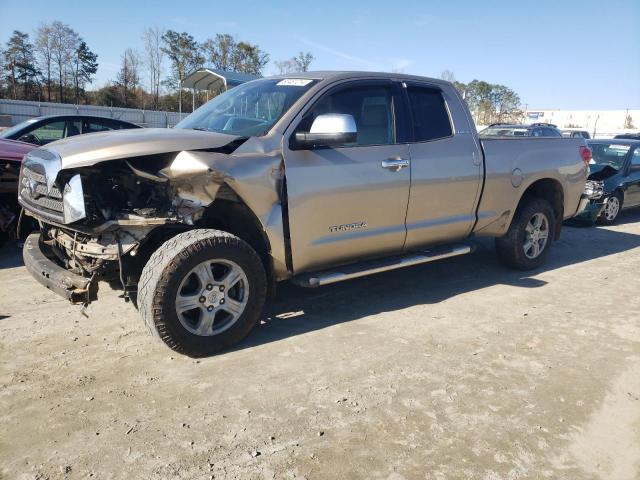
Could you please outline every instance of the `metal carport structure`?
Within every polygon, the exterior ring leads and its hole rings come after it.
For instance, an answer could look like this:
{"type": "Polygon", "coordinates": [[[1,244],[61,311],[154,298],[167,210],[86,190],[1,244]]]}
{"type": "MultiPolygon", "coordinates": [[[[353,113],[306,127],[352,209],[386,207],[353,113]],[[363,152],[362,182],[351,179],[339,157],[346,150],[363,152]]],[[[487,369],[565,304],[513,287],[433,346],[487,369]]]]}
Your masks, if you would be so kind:
{"type": "Polygon", "coordinates": [[[185,77],[182,82],[182,88],[186,88],[191,89],[193,93],[192,100],[192,110],[195,110],[195,92],[200,91],[207,91],[207,100],[209,100],[209,91],[227,90],[246,82],[260,77],[259,76],[237,72],[232,72],[210,68],[202,68],[192,72],[185,77]]]}

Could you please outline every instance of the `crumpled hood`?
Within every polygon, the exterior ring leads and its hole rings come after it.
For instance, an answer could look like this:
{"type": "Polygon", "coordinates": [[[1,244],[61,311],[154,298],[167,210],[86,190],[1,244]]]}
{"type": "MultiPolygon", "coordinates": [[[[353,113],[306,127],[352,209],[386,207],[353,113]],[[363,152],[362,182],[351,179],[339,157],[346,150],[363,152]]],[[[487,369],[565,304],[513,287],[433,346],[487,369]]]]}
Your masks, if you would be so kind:
{"type": "Polygon", "coordinates": [[[589,172],[588,179],[591,180],[601,181],[611,177],[617,174],[619,171],[609,165],[595,164],[589,164],[589,172]]]}
{"type": "Polygon", "coordinates": [[[105,161],[158,154],[191,150],[204,150],[221,148],[240,137],[219,133],[182,129],[143,128],[139,129],[120,130],[82,135],[71,137],[51,143],[41,148],[59,155],[61,159],[61,169],[76,168],[94,165],[105,161]]]}

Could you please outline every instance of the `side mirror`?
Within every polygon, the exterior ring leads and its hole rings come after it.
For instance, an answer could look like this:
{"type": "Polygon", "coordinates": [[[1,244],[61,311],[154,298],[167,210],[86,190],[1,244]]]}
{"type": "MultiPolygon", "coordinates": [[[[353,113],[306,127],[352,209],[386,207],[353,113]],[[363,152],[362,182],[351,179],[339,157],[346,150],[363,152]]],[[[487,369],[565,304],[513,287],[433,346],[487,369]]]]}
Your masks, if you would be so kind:
{"type": "Polygon", "coordinates": [[[296,132],[295,137],[296,145],[301,148],[311,148],[325,146],[332,146],[357,142],[357,129],[355,121],[352,115],[348,114],[322,114],[315,118],[309,132],[296,132]]]}

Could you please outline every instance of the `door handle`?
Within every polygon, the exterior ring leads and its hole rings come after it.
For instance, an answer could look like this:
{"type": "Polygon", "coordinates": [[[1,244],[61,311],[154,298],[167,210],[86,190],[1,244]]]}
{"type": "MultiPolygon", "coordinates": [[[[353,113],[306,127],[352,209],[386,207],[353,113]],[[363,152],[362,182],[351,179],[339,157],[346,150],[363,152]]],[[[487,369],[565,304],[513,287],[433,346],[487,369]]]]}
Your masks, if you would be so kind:
{"type": "Polygon", "coordinates": [[[409,159],[395,158],[389,158],[381,162],[381,167],[392,171],[396,172],[410,165],[409,159]]]}

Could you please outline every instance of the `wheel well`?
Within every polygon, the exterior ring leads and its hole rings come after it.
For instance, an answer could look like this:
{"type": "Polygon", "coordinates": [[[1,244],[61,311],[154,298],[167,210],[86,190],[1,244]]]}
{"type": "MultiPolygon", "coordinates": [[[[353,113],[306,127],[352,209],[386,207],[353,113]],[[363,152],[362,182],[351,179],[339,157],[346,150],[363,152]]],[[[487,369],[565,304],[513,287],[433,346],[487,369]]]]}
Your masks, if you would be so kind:
{"type": "Polygon", "coordinates": [[[519,203],[518,208],[531,198],[541,198],[547,200],[550,204],[554,212],[555,218],[555,226],[554,239],[558,241],[564,217],[564,192],[562,186],[557,180],[551,179],[542,179],[534,182],[526,189],[519,203]]]}
{"type": "Polygon", "coordinates": [[[269,280],[273,279],[273,267],[270,254],[271,249],[269,241],[259,221],[247,205],[237,197],[233,199],[218,198],[206,209],[203,216],[196,224],[196,228],[213,228],[228,232],[247,242],[256,252],[262,261],[269,280]]]}
{"type": "Polygon", "coordinates": [[[270,253],[271,249],[268,239],[258,220],[251,210],[233,193],[228,189],[223,198],[217,197],[215,201],[206,209],[201,219],[192,227],[185,225],[177,225],[158,228],[152,231],[140,249],[137,256],[127,259],[127,276],[131,278],[131,283],[136,283],[146,262],[156,249],[173,237],[188,230],[195,228],[208,228],[221,230],[233,234],[247,243],[256,251],[263,263],[269,284],[269,295],[275,291],[275,277],[270,253]]]}

